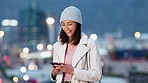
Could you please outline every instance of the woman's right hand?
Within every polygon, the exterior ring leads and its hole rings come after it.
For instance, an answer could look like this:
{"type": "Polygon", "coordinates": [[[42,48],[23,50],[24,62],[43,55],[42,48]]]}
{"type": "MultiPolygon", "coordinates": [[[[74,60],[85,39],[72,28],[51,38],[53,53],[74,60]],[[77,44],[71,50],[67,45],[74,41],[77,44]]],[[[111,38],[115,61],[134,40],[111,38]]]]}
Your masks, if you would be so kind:
{"type": "Polygon", "coordinates": [[[60,71],[61,65],[53,65],[52,68],[52,74],[55,78],[56,76],[60,71]]]}

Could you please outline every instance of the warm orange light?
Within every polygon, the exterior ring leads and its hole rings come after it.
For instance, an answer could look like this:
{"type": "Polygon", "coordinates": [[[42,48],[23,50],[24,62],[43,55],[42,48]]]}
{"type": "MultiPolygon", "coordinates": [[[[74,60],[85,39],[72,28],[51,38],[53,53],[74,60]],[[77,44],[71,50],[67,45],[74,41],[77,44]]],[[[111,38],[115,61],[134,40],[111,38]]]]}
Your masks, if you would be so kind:
{"type": "Polygon", "coordinates": [[[135,32],[135,38],[140,38],[140,32],[135,32]]]}

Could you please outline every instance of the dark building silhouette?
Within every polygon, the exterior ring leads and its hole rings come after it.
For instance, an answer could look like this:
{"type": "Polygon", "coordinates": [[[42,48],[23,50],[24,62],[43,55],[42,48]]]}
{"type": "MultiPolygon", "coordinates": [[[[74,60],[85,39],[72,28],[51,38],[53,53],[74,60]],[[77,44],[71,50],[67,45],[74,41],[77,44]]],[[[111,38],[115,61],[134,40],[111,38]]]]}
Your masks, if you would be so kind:
{"type": "Polygon", "coordinates": [[[9,45],[10,46],[14,44],[17,44],[18,42],[18,33],[19,35],[18,31],[19,33],[19,28],[15,26],[4,26],[6,27],[2,27],[0,30],[4,31],[5,34],[4,35],[2,43],[5,44],[9,45]]]}
{"type": "MultiPolygon", "coordinates": [[[[19,41],[27,45],[31,45],[31,46],[35,47],[38,43],[43,42],[47,43],[48,41],[48,28],[46,22],[46,16],[44,12],[39,9],[36,2],[35,1],[31,1],[28,8],[24,9],[23,8],[20,12],[20,20],[19,18],[20,26],[19,24],[20,28],[20,34],[19,41]]],[[[34,51],[34,48],[33,49],[34,51]]]]}

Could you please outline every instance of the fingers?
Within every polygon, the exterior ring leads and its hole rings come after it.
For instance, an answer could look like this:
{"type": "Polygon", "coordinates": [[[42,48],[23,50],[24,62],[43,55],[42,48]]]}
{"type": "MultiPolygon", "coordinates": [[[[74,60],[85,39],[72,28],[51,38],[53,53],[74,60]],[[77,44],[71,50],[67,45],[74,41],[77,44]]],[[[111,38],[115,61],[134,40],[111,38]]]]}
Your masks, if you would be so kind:
{"type": "Polygon", "coordinates": [[[54,65],[54,68],[59,69],[61,68],[61,65],[54,65]]]}
{"type": "Polygon", "coordinates": [[[54,68],[52,70],[52,75],[55,76],[58,74],[58,70],[54,68]]]}
{"type": "Polygon", "coordinates": [[[67,73],[72,74],[74,73],[74,69],[71,65],[65,64],[61,66],[60,71],[63,72],[67,73]]]}
{"type": "Polygon", "coordinates": [[[69,73],[73,73],[74,69],[71,65],[65,64],[63,63],[59,65],[54,65],[53,68],[53,70],[57,71],[56,72],[56,73],[63,72],[69,73]]]}
{"type": "Polygon", "coordinates": [[[60,71],[60,66],[56,65],[53,65],[52,69],[52,73],[53,75],[57,75],[60,71]]]}

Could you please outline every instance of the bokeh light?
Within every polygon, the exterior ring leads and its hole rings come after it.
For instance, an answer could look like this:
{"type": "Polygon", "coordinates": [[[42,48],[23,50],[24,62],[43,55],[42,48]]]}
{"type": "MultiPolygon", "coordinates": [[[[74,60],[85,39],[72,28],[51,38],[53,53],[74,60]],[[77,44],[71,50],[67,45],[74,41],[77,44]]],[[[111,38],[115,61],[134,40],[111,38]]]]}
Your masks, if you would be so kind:
{"type": "Polygon", "coordinates": [[[96,41],[97,39],[97,35],[95,34],[91,34],[90,37],[91,38],[96,41]]]}
{"type": "Polygon", "coordinates": [[[50,17],[49,16],[46,20],[46,23],[50,25],[54,24],[55,20],[54,18],[50,17]]]}
{"type": "Polygon", "coordinates": [[[40,44],[37,45],[37,50],[43,50],[44,46],[41,42],[40,44]]]}
{"type": "Polygon", "coordinates": [[[140,34],[141,36],[140,32],[135,32],[135,38],[140,38],[140,34]]]}
{"type": "Polygon", "coordinates": [[[29,53],[29,48],[25,47],[24,49],[23,47],[23,53],[29,53]]]}
{"type": "Polygon", "coordinates": [[[28,75],[24,75],[23,78],[26,82],[27,81],[29,80],[29,76],[28,75]]]}
{"type": "Polygon", "coordinates": [[[27,71],[26,67],[21,67],[20,70],[23,74],[24,73],[27,71]]]}
{"type": "MultiPolygon", "coordinates": [[[[16,83],[19,81],[18,77],[13,77],[13,81],[16,83]]],[[[0,81],[0,83],[1,83],[1,82],[0,81]]]]}

